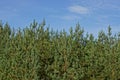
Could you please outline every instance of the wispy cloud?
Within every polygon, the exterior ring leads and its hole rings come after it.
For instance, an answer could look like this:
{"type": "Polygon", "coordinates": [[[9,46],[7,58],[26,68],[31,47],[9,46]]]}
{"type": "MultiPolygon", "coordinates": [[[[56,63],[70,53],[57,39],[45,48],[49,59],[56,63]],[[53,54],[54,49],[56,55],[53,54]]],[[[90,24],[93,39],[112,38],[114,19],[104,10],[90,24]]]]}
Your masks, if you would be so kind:
{"type": "Polygon", "coordinates": [[[68,10],[71,12],[79,14],[87,14],[89,11],[89,9],[85,7],[77,5],[72,6],[68,7],[68,10]]]}

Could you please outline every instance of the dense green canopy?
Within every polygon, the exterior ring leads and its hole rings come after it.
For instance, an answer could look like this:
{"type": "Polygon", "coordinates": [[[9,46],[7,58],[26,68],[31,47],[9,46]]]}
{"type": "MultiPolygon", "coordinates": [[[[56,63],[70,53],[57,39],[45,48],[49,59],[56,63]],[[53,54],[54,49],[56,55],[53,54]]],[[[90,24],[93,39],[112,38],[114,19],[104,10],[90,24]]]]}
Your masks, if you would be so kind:
{"type": "Polygon", "coordinates": [[[70,27],[69,33],[64,30],[59,32],[57,31],[50,30],[49,28],[44,28],[45,24],[45,20],[40,24],[36,23],[38,22],[33,21],[33,23],[27,28],[22,29],[24,30],[18,29],[16,32],[15,30],[10,28],[11,27],[7,24],[3,25],[4,24],[0,24],[0,80],[119,80],[120,78],[120,34],[116,34],[114,35],[112,34],[110,26],[108,27],[108,31],[106,34],[104,31],[100,31],[97,38],[96,38],[91,34],[84,34],[84,30],[80,28],[80,24],[77,24],[75,29],[71,28],[70,27]]]}

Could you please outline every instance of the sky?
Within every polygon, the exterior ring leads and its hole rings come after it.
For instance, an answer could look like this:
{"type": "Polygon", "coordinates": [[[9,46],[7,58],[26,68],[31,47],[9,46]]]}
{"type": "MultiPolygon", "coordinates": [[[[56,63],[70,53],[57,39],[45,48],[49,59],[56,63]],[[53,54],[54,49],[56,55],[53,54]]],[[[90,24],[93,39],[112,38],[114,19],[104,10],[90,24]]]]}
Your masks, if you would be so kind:
{"type": "Polygon", "coordinates": [[[46,24],[46,26],[50,26],[49,27],[54,29],[55,30],[60,30],[64,29],[67,31],[69,31],[70,27],[76,28],[75,27],[78,22],[83,30],[84,29],[85,32],[91,33],[95,35],[97,35],[100,30],[108,31],[107,30],[108,26],[110,25],[114,34],[120,31],[120,22],[119,24],[120,18],[120,0],[11,0],[1,0],[0,5],[0,20],[4,23],[8,22],[11,27],[18,28],[18,27],[23,28],[30,25],[29,24],[35,19],[38,23],[41,23],[45,18],[46,24]]]}

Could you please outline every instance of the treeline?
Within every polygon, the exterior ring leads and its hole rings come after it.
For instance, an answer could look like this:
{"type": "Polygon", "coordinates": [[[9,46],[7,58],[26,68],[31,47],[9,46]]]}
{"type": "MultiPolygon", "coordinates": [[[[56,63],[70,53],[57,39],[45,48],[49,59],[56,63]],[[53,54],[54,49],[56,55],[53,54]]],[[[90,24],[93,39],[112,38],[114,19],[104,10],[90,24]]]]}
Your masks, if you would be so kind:
{"type": "Polygon", "coordinates": [[[120,34],[117,34],[113,35],[110,27],[109,25],[107,33],[103,32],[105,31],[100,31],[97,38],[96,38],[91,34],[85,34],[83,28],[82,30],[79,24],[77,24],[74,30],[71,26],[69,33],[64,30],[60,31],[54,31],[49,29],[49,28],[44,27],[45,25],[45,21],[44,21],[40,24],[39,24],[35,21],[32,22],[30,26],[23,29],[18,29],[17,31],[13,29],[7,24],[3,25],[1,22],[0,27],[0,80],[120,80],[120,34]]]}

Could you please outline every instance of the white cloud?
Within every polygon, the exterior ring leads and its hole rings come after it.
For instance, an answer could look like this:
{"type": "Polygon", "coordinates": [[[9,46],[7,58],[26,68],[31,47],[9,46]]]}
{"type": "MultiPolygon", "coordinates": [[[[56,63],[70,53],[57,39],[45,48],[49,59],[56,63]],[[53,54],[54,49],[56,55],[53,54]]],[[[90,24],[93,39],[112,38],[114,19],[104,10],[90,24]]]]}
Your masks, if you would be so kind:
{"type": "Polygon", "coordinates": [[[87,14],[89,12],[88,8],[82,6],[76,5],[74,6],[67,7],[69,8],[67,9],[71,12],[73,12],[79,14],[87,14]]]}

